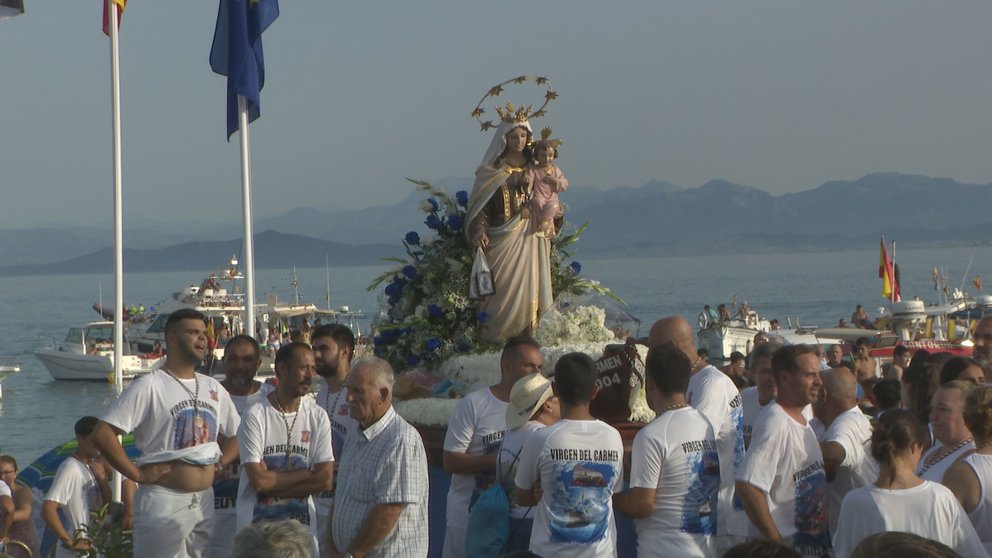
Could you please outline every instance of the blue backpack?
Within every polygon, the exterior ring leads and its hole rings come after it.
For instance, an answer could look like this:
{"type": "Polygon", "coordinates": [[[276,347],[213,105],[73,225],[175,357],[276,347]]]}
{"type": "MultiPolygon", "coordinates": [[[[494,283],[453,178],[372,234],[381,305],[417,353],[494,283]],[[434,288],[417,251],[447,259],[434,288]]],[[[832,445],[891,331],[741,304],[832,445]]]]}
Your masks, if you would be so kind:
{"type": "MultiPolygon", "coordinates": [[[[481,493],[470,510],[466,536],[466,554],[474,558],[496,558],[502,555],[507,545],[510,533],[509,522],[510,504],[507,492],[503,484],[499,458],[497,462],[496,481],[492,486],[481,493]]],[[[514,458],[513,465],[519,457],[519,452],[514,458]]],[[[503,451],[501,442],[498,455],[503,451]]]]}

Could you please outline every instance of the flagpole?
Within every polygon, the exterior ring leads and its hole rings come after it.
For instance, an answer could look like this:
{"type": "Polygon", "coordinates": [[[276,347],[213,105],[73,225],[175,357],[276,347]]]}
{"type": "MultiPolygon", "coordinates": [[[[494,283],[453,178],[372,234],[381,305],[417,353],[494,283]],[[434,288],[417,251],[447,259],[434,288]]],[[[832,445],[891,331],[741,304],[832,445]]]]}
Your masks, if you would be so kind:
{"type": "MultiPolygon", "coordinates": [[[[122,367],[124,338],[123,333],[123,313],[124,309],[123,284],[122,182],[121,141],[119,50],[118,46],[119,32],[117,23],[119,6],[112,0],[105,0],[108,9],[111,56],[112,128],[114,196],[114,267],[115,289],[114,318],[114,383],[115,393],[119,397],[123,389],[122,367]]],[[[121,501],[121,474],[115,470],[112,481],[112,495],[114,501],[121,501]]]]}
{"type": "Polygon", "coordinates": [[[898,281],[896,275],[895,268],[895,250],[896,242],[893,240],[891,243],[892,247],[891,264],[890,262],[891,270],[891,289],[890,300],[893,304],[895,301],[898,281]]]}
{"type": "Polygon", "coordinates": [[[240,137],[244,234],[245,288],[245,334],[255,337],[255,294],[253,248],[250,151],[249,136],[249,120],[245,96],[237,95],[240,137]]]}

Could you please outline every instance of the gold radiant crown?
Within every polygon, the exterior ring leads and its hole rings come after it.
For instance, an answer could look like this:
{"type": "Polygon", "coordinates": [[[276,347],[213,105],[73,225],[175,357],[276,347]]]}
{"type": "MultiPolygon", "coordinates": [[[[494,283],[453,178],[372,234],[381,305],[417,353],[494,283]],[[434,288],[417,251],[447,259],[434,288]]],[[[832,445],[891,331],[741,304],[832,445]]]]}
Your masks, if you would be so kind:
{"type": "Polygon", "coordinates": [[[489,97],[498,97],[504,90],[504,86],[511,84],[521,84],[527,81],[531,81],[540,86],[546,86],[543,104],[535,111],[532,104],[525,107],[515,108],[512,102],[507,102],[505,107],[497,105],[495,111],[501,120],[508,123],[523,122],[533,118],[539,118],[545,115],[548,104],[557,97],[557,93],[552,88],[550,82],[546,77],[530,76],[518,76],[490,88],[470,115],[478,120],[482,131],[497,127],[493,120],[482,121],[482,115],[486,112],[482,105],[489,97]]]}

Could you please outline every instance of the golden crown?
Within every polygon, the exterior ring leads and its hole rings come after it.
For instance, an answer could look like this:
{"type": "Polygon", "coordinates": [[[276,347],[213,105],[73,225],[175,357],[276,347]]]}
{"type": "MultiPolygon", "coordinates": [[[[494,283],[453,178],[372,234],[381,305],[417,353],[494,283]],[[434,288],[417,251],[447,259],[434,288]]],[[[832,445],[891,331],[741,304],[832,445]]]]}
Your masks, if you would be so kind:
{"type": "Polygon", "coordinates": [[[471,114],[480,124],[482,132],[497,126],[492,120],[482,120],[482,115],[487,111],[481,106],[490,97],[497,97],[504,92],[504,87],[511,84],[522,84],[528,81],[532,81],[539,86],[545,86],[546,88],[542,105],[535,111],[532,104],[525,107],[515,108],[512,102],[508,102],[505,106],[496,106],[495,111],[502,122],[523,122],[533,118],[539,118],[545,115],[547,107],[552,100],[556,99],[558,95],[551,86],[550,82],[546,77],[530,76],[519,76],[491,87],[479,102],[471,114]]]}

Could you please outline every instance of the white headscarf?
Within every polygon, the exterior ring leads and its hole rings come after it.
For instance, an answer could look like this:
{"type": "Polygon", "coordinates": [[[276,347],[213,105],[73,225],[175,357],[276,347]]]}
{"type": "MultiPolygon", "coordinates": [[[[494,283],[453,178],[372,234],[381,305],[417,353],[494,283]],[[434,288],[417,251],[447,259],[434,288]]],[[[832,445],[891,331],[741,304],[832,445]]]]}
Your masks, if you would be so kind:
{"type": "Polygon", "coordinates": [[[506,147],[506,135],[513,129],[517,127],[524,127],[532,135],[533,133],[529,121],[525,120],[521,122],[506,122],[501,120],[499,125],[483,158],[480,165],[492,164],[504,151],[506,147]]]}

